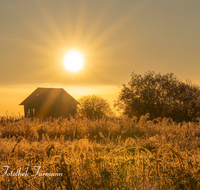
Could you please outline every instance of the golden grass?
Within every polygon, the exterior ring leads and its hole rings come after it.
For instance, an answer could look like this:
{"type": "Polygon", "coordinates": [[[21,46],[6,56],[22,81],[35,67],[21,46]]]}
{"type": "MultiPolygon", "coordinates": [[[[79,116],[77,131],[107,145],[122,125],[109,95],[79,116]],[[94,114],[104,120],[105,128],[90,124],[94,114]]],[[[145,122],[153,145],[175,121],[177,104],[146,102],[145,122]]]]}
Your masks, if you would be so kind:
{"type": "MultiPolygon", "coordinates": [[[[181,123],[177,124],[169,119],[159,119],[152,121],[148,121],[148,115],[141,117],[139,122],[134,118],[120,117],[122,118],[104,118],[97,121],[93,121],[86,119],[71,118],[70,120],[60,118],[43,121],[40,119],[22,119],[18,121],[5,118],[0,124],[0,162],[1,166],[10,166],[9,171],[16,172],[20,167],[23,173],[28,168],[29,175],[27,176],[0,176],[0,188],[3,189],[101,189],[116,189],[167,190],[189,189],[196,190],[200,189],[200,122],[196,123],[181,123]],[[42,173],[62,173],[64,176],[30,176],[35,174],[34,166],[41,166],[42,173]]],[[[1,169],[0,174],[5,175],[5,170],[1,169]]]]}

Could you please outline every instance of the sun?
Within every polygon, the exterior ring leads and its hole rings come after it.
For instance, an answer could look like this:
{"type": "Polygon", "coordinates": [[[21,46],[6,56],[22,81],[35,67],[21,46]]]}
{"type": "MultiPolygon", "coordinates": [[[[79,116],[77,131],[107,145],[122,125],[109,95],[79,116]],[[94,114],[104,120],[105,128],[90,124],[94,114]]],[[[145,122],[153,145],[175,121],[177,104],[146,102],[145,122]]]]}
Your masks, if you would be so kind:
{"type": "Polygon", "coordinates": [[[74,72],[78,71],[83,67],[83,63],[84,63],[82,55],[77,51],[74,50],[69,52],[65,55],[64,60],[64,65],[66,69],[72,72],[74,72]]]}

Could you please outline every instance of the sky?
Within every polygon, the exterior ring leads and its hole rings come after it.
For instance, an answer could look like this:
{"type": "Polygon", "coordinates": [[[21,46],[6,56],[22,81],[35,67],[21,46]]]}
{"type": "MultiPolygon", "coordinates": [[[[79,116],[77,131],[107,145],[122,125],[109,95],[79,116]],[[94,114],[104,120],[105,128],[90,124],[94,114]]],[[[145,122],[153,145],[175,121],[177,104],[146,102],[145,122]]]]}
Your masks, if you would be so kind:
{"type": "Polygon", "coordinates": [[[119,85],[126,84],[130,81],[131,73],[143,74],[149,70],[164,74],[173,72],[181,81],[190,80],[195,83],[200,85],[200,40],[199,36],[200,32],[200,0],[194,0],[192,1],[184,0],[70,0],[11,0],[7,1],[0,1],[0,115],[13,114],[23,114],[23,106],[18,105],[38,87],[64,88],[70,94],[77,99],[84,95],[97,94],[108,100],[112,103],[116,99],[119,94],[119,85]],[[82,54],[84,61],[84,66],[80,71],[73,73],[65,69],[63,62],[64,55],[71,50],[77,50],[82,54]]]}

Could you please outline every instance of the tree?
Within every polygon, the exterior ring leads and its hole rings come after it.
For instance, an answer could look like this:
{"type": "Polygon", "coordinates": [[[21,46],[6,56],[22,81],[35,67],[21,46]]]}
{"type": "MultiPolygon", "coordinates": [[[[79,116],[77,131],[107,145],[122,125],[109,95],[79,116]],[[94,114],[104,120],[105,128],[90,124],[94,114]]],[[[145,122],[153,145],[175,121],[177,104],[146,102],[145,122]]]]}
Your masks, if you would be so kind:
{"type": "Polygon", "coordinates": [[[80,98],[79,101],[80,105],[78,105],[77,115],[82,117],[86,117],[92,119],[99,119],[103,117],[103,116],[107,116],[108,117],[112,115],[112,111],[110,106],[107,100],[104,99],[99,96],[95,95],[88,95],[80,98]]]}
{"type": "Polygon", "coordinates": [[[188,82],[185,83],[177,79],[177,77],[172,73],[168,73],[163,75],[159,74],[155,74],[155,72],[149,71],[143,75],[132,73],[130,82],[126,85],[122,84],[119,96],[115,103],[115,106],[122,110],[124,114],[128,115],[129,117],[136,116],[139,118],[141,115],[145,115],[146,113],[150,113],[150,120],[158,117],[170,117],[176,121],[190,121],[195,118],[199,117],[200,107],[199,101],[200,95],[200,91],[198,86],[188,82]]]}

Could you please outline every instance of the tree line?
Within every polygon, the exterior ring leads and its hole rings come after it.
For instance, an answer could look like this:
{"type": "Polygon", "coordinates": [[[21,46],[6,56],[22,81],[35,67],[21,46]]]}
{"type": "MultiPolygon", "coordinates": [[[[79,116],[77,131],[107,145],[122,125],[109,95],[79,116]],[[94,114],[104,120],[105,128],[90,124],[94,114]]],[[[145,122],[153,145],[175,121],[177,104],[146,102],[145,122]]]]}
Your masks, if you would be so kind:
{"type": "MultiPolygon", "coordinates": [[[[152,120],[159,117],[164,118],[162,117],[172,118],[175,122],[190,121],[195,121],[200,115],[200,87],[188,81],[184,82],[180,80],[172,73],[163,74],[159,73],[156,73],[152,71],[148,71],[142,75],[132,72],[130,81],[126,84],[121,85],[119,95],[115,101],[114,106],[117,110],[121,111],[123,115],[127,115],[129,117],[135,116],[139,119],[143,114],[150,113],[150,119],[152,120]]],[[[113,116],[113,112],[107,100],[104,99],[99,96],[95,95],[89,95],[87,96],[83,96],[79,101],[80,103],[77,114],[82,117],[85,117],[93,119],[98,119],[104,116],[105,117],[113,116]]]]}

